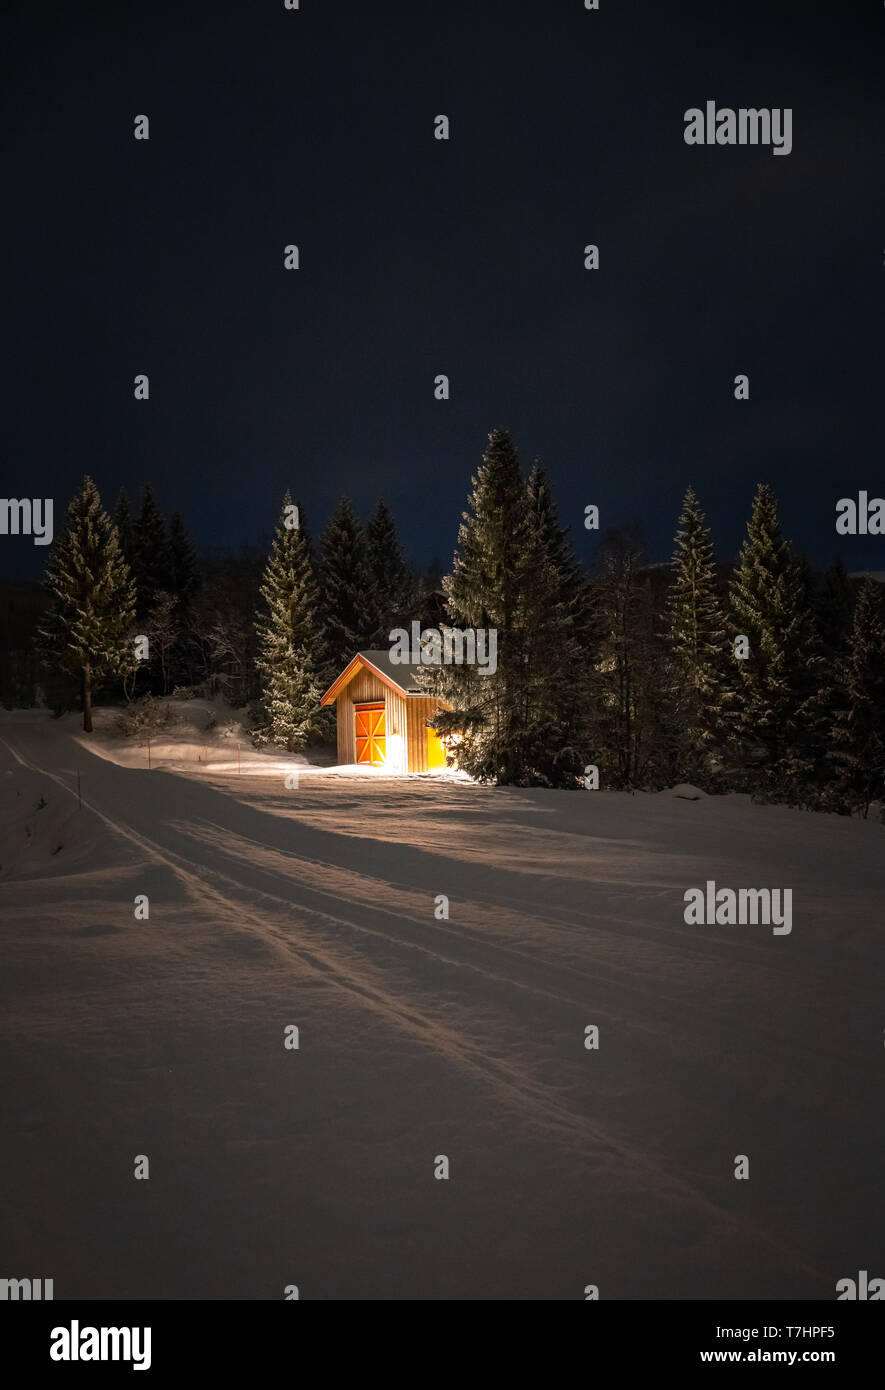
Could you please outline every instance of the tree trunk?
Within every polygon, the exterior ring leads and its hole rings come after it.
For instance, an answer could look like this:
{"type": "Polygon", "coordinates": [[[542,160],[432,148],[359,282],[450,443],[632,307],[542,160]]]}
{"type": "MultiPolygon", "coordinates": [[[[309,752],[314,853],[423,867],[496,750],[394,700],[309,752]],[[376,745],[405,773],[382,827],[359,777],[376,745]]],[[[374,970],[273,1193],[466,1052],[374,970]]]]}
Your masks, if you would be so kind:
{"type": "Polygon", "coordinates": [[[91,679],[90,673],[88,668],[84,668],[82,678],[82,697],[83,719],[83,728],[85,732],[93,732],[92,715],[92,702],[91,679]]]}

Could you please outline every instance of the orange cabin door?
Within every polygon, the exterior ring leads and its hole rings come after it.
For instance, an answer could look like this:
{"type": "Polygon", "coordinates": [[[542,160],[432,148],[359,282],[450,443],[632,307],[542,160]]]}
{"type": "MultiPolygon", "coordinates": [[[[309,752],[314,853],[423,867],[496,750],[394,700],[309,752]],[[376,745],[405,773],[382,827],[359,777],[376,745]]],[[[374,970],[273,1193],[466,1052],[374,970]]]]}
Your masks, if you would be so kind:
{"type": "Polygon", "coordinates": [[[386,760],[385,706],[383,702],[355,706],[355,727],[357,763],[383,765],[386,760]]]}

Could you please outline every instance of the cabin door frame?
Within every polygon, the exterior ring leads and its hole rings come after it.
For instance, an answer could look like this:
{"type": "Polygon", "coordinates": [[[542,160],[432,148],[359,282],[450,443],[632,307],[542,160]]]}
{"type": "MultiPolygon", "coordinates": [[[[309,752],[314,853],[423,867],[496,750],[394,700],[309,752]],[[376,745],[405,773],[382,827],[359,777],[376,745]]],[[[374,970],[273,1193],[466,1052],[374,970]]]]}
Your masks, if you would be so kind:
{"type": "Polygon", "coordinates": [[[385,766],[387,757],[386,700],[354,702],[354,743],[356,762],[361,765],[385,766]]]}

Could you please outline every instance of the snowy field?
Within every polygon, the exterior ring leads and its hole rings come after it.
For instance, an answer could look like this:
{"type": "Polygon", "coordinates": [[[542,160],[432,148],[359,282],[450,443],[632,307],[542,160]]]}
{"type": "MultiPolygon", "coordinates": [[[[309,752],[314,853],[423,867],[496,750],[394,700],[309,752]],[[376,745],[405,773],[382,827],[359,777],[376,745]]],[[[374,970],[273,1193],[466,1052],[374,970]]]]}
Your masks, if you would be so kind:
{"type": "Polygon", "coordinates": [[[172,730],[147,747],[100,732],[90,741],[70,719],[0,714],[0,889],[5,1035],[2,1062],[2,1276],[55,1278],[55,1298],[278,1298],[294,1283],[303,1298],[581,1298],[592,1283],[602,1298],[834,1298],[837,1278],[885,1274],[885,1208],[881,1196],[885,1063],[884,827],[728,799],[484,789],[451,775],[391,779],[377,772],[333,771],[242,745],[238,774],[235,728],[172,730]],[[686,926],[683,893],[711,879],[723,886],[792,888],[793,932],[777,937],[768,926],[686,926]],[[750,1181],[734,1181],[735,1154],[749,1155],[750,1181]],[[134,920],[135,895],[149,895],[150,920],[134,920]],[[138,1154],[150,1158],[150,1181],[133,1179],[138,1154]],[[300,1050],[284,1049],[284,1028],[299,1026],[300,1050]],[[433,1161],[444,1153],[452,1176],[436,1181],[433,1161]],[[449,921],[433,915],[438,894],[450,898],[449,921]],[[599,1027],[599,1050],[584,1049],[586,1026],[599,1027]]]}

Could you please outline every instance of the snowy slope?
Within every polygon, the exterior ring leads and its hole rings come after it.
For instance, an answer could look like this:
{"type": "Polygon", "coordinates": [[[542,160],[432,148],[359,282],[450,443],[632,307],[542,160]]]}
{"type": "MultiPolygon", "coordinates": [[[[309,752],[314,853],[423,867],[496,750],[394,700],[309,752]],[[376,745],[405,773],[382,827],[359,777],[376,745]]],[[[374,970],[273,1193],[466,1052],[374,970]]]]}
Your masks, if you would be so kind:
{"type": "Polygon", "coordinates": [[[17,716],[0,724],[0,888],[5,1007],[12,1028],[0,1075],[8,1116],[3,1138],[4,1258],[11,1271],[56,1278],[56,1296],[279,1298],[289,1282],[306,1298],[579,1298],[592,1282],[604,1297],[833,1297],[836,1280],[863,1268],[885,1275],[885,1218],[878,1188],[882,1134],[883,827],[719,798],[493,790],[450,779],[346,778],[314,768],[290,791],[282,777],[181,759],[179,773],[119,766],[46,718],[17,716]],[[725,886],[793,888],[793,933],[778,938],[766,927],[687,927],[682,894],[710,878],[725,886]],[[151,1157],[150,1182],[132,1179],[135,1154],[151,1157]],[[750,1155],[750,1182],[734,1181],[734,1156],[750,1155]],[[133,898],[149,894],[150,921],[134,921],[133,898]],[[298,1024],[301,1049],[284,1050],[283,1028],[298,1024]],[[437,1154],[451,1161],[449,1182],[432,1177],[437,1154]],[[599,1051],[583,1048],[586,1025],[600,1027],[599,1051]],[[449,921],[433,916],[438,894],[450,898],[449,921]],[[77,767],[85,805],[76,811],[77,767]]]}

